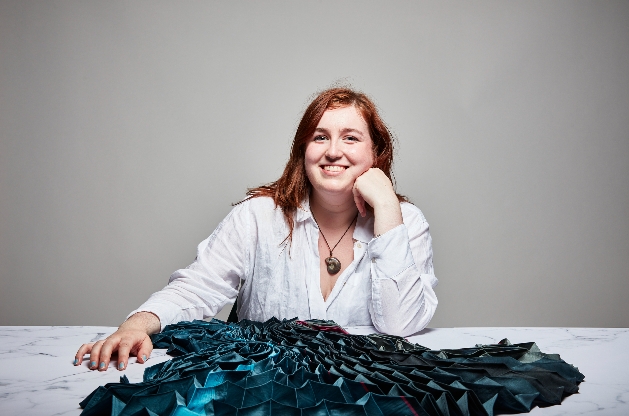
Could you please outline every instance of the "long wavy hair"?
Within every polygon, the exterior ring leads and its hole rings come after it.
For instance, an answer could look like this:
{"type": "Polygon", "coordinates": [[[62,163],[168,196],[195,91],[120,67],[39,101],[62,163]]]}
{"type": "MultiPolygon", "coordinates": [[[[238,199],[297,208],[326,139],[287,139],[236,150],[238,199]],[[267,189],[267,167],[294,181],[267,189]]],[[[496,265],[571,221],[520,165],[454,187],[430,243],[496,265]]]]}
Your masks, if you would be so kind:
{"type": "MultiPolygon", "coordinates": [[[[254,188],[248,189],[247,196],[242,202],[257,197],[270,197],[283,212],[290,231],[287,239],[291,241],[294,227],[294,215],[301,203],[310,192],[312,187],[305,170],[305,156],[306,148],[311,139],[320,120],[326,110],[350,106],[354,106],[366,121],[373,144],[374,161],[373,167],[381,169],[395,186],[391,170],[393,162],[393,140],[390,132],[379,115],[375,104],[364,94],[348,88],[332,88],[319,93],[308,106],[297,128],[292,145],[290,156],[282,175],[278,180],[269,184],[254,188]]],[[[396,193],[400,202],[407,201],[406,197],[396,193]]]]}

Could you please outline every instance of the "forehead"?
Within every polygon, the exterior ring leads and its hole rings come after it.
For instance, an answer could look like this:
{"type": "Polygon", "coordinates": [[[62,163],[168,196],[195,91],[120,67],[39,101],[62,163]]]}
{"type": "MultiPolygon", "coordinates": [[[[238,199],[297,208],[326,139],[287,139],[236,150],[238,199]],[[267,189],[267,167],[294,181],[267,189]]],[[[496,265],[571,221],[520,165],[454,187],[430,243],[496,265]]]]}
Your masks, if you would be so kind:
{"type": "Polygon", "coordinates": [[[326,110],[318,123],[317,128],[349,128],[368,133],[368,127],[366,122],[359,110],[354,106],[345,106],[343,107],[335,108],[326,110]]]}

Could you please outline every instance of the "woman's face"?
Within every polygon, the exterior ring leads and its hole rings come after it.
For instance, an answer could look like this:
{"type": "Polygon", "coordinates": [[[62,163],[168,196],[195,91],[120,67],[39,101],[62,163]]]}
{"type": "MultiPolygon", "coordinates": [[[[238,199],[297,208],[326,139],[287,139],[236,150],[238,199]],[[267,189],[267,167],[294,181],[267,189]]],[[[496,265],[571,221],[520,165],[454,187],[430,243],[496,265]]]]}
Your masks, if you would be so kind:
{"type": "Polygon", "coordinates": [[[354,105],[339,108],[326,110],[318,124],[316,129],[307,145],[305,155],[305,170],[314,192],[333,196],[346,194],[348,198],[353,198],[352,190],[356,179],[374,165],[373,144],[366,122],[354,105]]]}

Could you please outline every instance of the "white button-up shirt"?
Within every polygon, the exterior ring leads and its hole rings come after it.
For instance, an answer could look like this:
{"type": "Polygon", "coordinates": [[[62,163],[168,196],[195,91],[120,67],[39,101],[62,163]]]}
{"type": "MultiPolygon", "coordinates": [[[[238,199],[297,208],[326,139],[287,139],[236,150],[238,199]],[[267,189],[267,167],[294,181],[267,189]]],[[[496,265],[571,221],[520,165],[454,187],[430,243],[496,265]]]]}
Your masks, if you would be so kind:
{"type": "Polygon", "coordinates": [[[379,332],[405,336],[418,332],[426,326],[434,314],[438,302],[433,289],[437,284],[432,261],[432,247],[428,224],[420,210],[410,203],[401,203],[403,223],[375,239],[373,232],[374,215],[359,216],[354,231],[354,259],[339,277],[327,300],[323,299],[320,287],[319,229],[311,214],[307,200],[296,212],[292,241],[286,240],[289,230],[282,211],[275,206],[271,198],[257,197],[236,205],[210,236],[199,244],[196,260],[189,266],[172,274],[168,286],[154,294],[139,308],[129,315],[142,311],[152,312],[160,318],[162,330],[167,324],[213,316],[238,296],[238,319],[265,321],[272,317],[333,320],[343,327],[373,325],[379,332]]]}

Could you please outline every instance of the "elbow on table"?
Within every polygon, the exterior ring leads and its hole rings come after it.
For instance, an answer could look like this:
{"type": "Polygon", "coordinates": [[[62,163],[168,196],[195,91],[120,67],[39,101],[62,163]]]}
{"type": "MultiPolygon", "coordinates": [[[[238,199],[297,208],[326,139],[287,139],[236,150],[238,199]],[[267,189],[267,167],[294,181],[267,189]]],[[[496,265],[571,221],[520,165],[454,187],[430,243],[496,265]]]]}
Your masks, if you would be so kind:
{"type": "Polygon", "coordinates": [[[436,298],[434,303],[423,303],[419,309],[414,311],[406,311],[400,310],[395,316],[388,319],[383,319],[383,325],[379,325],[374,322],[374,326],[379,332],[396,336],[407,337],[417,333],[424,329],[432,319],[436,310],[437,304],[436,298]]]}

